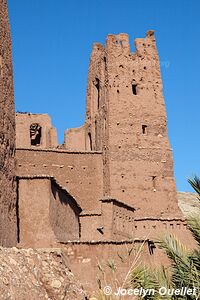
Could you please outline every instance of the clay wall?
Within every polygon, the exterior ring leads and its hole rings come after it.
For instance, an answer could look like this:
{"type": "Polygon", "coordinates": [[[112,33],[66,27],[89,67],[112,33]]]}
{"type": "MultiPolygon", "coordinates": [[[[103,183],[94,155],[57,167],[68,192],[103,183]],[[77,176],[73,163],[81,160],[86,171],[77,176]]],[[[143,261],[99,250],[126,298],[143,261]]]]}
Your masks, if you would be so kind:
{"type": "Polygon", "coordinates": [[[104,199],[100,200],[101,206],[101,213],[95,213],[95,211],[83,211],[80,216],[81,230],[81,241],[102,240],[120,240],[125,238],[129,238],[133,237],[132,230],[134,227],[134,209],[130,207],[126,206],[118,201],[111,199],[104,199]],[[120,221],[121,227],[120,227],[119,223],[120,221]]]}
{"type": "Polygon", "coordinates": [[[102,202],[102,221],[104,229],[104,239],[110,239],[114,240],[129,239],[133,238],[134,222],[134,213],[135,209],[131,207],[127,206],[120,202],[112,199],[103,199],[102,202]]]}
{"type": "Polygon", "coordinates": [[[81,214],[80,218],[81,228],[81,241],[102,240],[102,241],[111,240],[119,241],[125,239],[147,239],[156,240],[159,238],[163,237],[166,233],[170,233],[176,236],[185,243],[185,237],[187,237],[187,245],[193,247],[194,243],[193,239],[187,229],[187,224],[184,218],[154,218],[156,217],[148,218],[148,217],[139,219],[135,215],[135,209],[131,207],[127,206],[120,202],[115,200],[109,199],[101,200],[101,214],[89,213],[85,212],[81,214]]]}
{"type": "Polygon", "coordinates": [[[96,212],[100,212],[101,208],[100,203],[98,200],[102,198],[102,192],[103,188],[102,179],[102,157],[101,153],[94,152],[92,153],[70,152],[59,150],[45,150],[17,149],[16,153],[17,163],[17,176],[48,175],[54,177],[60,185],[64,187],[74,198],[83,210],[96,210],[96,212]]]}
{"type": "Polygon", "coordinates": [[[69,151],[85,151],[86,149],[86,145],[85,130],[85,126],[83,126],[79,128],[73,128],[66,131],[65,132],[64,148],[68,150],[69,151]]]}
{"type": "Polygon", "coordinates": [[[103,152],[103,192],[105,196],[109,196],[110,182],[110,175],[108,162],[108,158],[107,143],[109,138],[108,133],[109,135],[108,127],[109,129],[108,100],[108,92],[109,80],[108,76],[106,51],[102,45],[96,42],[93,47],[92,52],[90,59],[90,64],[88,74],[88,78],[86,98],[86,117],[85,122],[87,145],[87,150],[94,149],[99,150],[103,152]]]}
{"type": "Polygon", "coordinates": [[[41,114],[21,113],[16,113],[16,147],[19,148],[56,148],[58,145],[57,134],[56,129],[52,127],[51,120],[51,118],[46,114],[41,114]],[[40,129],[32,127],[33,133],[33,139],[32,137],[33,142],[31,142],[31,126],[38,124],[39,127],[40,125],[40,129]],[[34,134],[34,129],[35,131],[40,130],[37,134],[41,136],[42,137],[38,137],[38,142],[37,140],[34,144],[34,138],[36,134],[34,134]]]}
{"type": "Polygon", "coordinates": [[[174,219],[166,218],[168,219],[162,218],[158,219],[154,218],[145,218],[143,219],[135,219],[134,221],[135,233],[134,237],[136,237],[140,239],[150,239],[154,241],[155,241],[162,238],[163,236],[167,234],[171,234],[177,238],[185,245],[190,249],[194,248],[196,245],[192,236],[189,230],[188,231],[187,223],[184,219],[172,218],[174,219]]]}
{"type": "Polygon", "coordinates": [[[55,235],[50,224],[49,213],[50,187],[50,183],[49,179],[42,178],[44,179],[20,179],[18,187],[19,204],[19,247],[31,247],[35,248],[40,247],[51,247],[55,246],[56,240],[55,235]]]}
{"type": "Polygon", "coordinates": [[[105,239],[104,238],[104,235],[101,230],[103,227],[102,217],[101,214],[91,213],[84,213],[80,215],[81,233],[81,241],[101,240],[105,239]]]}
{"type": "Polygon", "coordinates": [[[69,195],[63,190],[53,181],[49,178],[45,177],[24,177],[18,179],[18,227],[19,225],[18,237],[19,247],[31,247],[35,248],[59,246],[58,242],[65,242],[69,240],[78,240],[80,235],[80,229],[79,218],[78,216],[81,210],[70,195],[69,195]]]}
{"type": "Polygon", "coordinates": [[[7,4],[7,0],[0,0],[0,245],[5,247],[14,246],[17,242],[16,209],[16,198],[15,169],[15,121],[14,102],[13,79],[12,54],[11,45],[10,30],[8,18],[7,4]]]}
{"type": "Polygon", "coordinates": [[[49,213],[50,223],[57,240],[60,242],[65,242],[69,240],[80,240],[80,230],[81,230],[80,226],[79,215],[81,211],[80,207],[78,207],[74,199],[65,191],[59,188],[59,187],[55,182],[51,182],[51,195],[49,207],[49,213]]]}
{"type": "Polygon", "coordinates": [[[153,244],[149,241],[137,241],[126,240],[118,242],[113,241],[97,242],[90,242],[68,243],[63,245],[63,253],[72,271],[83,284],[84,289],[92,293],[93,291],[98,289],[99,283],[103,287],[109,285],[116,288],[116,283],[115,278],[117,278],[117,286],[122,287],[125,278],[131,267],[137,259],[138,263],[142,261],[147,264],[158,265],[162,262],[166,264],[169,263],[165,255],[153,244]],[[108,265],[109,263],[113,264],[118,268],[114,275],[108,265]]]}
{"type": "Polygon", "coordinates": [[[116,239],[122,238],[132,239],[136,237],[135,235],[134,216],[135,216],[134,211],[130,209],[123,206],[124,205],[118,206],[119,205],[114,205],[113,210],[113,238],[116,239]]]}

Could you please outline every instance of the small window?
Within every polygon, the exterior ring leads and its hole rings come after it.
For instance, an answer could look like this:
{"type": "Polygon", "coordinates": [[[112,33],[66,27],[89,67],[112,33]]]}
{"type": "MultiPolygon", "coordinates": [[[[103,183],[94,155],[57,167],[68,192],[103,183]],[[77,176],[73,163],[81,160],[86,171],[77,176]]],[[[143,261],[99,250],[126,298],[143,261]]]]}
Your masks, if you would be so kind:
{"type": "Polygon", "coordinates": [[[106,119],[104,119],[104,126],[103,124],[104,131],[104,135],[106,132],[106,119]]]}
{"type": "Polygon", "coordinates": [[[132,91],[133,95],[137,95],[137,84],[132,84],[132,91]]]}
{"type": "Polygon", "coordinates": [[[152,176],[153,189],[155,190],[156,188],[156,176],[152,176]]]}
{"type": "Polygon", "coordinates": [[[142,125],[142,132],[143,134],[147,134],[147,125],[142,125]]]}
{"type": "Polygon", "coordinates": [[[94,86],[95,85],[97,93],[97,107],[99,110],[100,102],[100,81],[97,77],[95,80],[94,86]]]}
{"type": "Polygon", "coordinates": [[[32,125],[31,123],[30,130],[30,135],[31,145],[34,146],[39,146],[41,144],[42,130],[41,126],[37,123],[33,123],[32,125]]]}
{"type": "Polygon", "coordinates": [[[90,131],[88,134],[89,143],[90,151],[92,151],[92,137],[90,131]]]}
{"type": "Polygon", "coordinates": [[[154,254],[154,251],[156,248],[155,244],[153,242],[149,241],[148,244],[149,254],[152,255],[154,254]]]}

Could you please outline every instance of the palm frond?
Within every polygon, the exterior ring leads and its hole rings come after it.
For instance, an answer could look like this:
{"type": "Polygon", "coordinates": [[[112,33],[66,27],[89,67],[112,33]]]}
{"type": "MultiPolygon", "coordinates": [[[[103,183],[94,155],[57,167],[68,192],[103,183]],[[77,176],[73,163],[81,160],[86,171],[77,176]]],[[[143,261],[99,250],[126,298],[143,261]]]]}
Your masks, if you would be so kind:
{"type": "Polygon", "coordinates": [[[155,283],[154,279],[155,279],[151,274],[150,276],[150,271],[148,267],[144,266],[138,266],[131,271],[130,281],[133,288],[143,287],[148,288],[154,288],[156,284],[155,283]]]}
{"type": "Polygon", "coordinates": [[[171,234],[169,234],[165,236],[164,237],[159,243],[160,248],[163,249],[172,262],[172,283],[177,287],[188,287],[192,285],[194,281],[196,281],[195,277],[193,277],[194,270],[194,266],[193,261],[189,255],[188,253],[189,253],[185,246],[174,236],[171,234]]]}
{"type": "Polygon", "coordinates": [[[161,296],[159,293],[159,288],[164,286],[167,290],[168,289],[172,288],[171,275],[168,269],[163,266],[159,269],[152,269],[152,267],[143,266],[139,266],[132,270],[130,278],[130,286],[134,289],[138,289],[142,288],[143,290],[147,291],[147,295],[145,296],[143,295],[139,298],[147,300],[159,300],[163,299],[168,300],[172,299],[171,295],[167,295],[161,296]]]}
{"type": "Polygon", "coordinates": [[[156,269],[155,276],[158,282],[160,287],[167,287],[165,288],[170,289],[172,287],[171,276],[170,270],[164,266],[161,266],[161,268],[157,270],[156,269]]]}
{"type": "MultiPolygon", "coordinates": [[[[151,290],[149,289],[157,290],[159,286],[153,272],[146,266],[137,266],[131,271],[130,278],[130,284],[133,289],[138,288],[142,288],[146,290],[151,290]]],[[[147,299],[151,299],[151,298],[149,298],[147,299]]]]}
{"type": "MultiPolygon", "coordinates": [[[[188,181],[189,183],[192,187],[197,193],[200,197],[200,194],[200,179],[199,177],[195,175],[193,178],[189,178],[188,181]]],[[[200,201],[200,198],[199,196],[198,198],[200,201]]]]}
{"type": "Polygon", "coordinates": [[[177,263],[178,261],[182,260],[186,262],[185,260],[187,252],[187,250],[186,248],[174,235],[170,234],[166,234],[163,238],[162,237],[158,243],[159,247],[165,251],[167,255],[173,262],[173,263],[177,263]]]}
{"type": "Polygon", "coordinates": [[[198,244],[200,245],[200,218],[198,217],[190,217],[188,220],[188,222],[189,228],[198,244]]]}

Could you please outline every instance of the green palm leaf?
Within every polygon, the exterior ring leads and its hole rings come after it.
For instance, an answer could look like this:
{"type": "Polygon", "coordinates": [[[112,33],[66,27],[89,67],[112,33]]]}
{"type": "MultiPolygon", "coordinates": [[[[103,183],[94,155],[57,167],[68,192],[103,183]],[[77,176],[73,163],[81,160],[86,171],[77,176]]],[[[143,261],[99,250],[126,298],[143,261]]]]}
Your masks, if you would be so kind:
{"type": "MultiPolygon", "coordinates": [[[[200,197],[200,194],[200,179],[199,177],[195,175],[193,178],[189,178],[188,181],[193,188],[197,193],[200,197]]],[[[199,196],[198,198],[200,201],[200,198],[199,196]]]]}
{"type": "Polygon", "coordinates": [[[198,217],[190,217],[188,220],[188,222],[189,228],[198,244],[200,245],[200,218],[198,217]]]}

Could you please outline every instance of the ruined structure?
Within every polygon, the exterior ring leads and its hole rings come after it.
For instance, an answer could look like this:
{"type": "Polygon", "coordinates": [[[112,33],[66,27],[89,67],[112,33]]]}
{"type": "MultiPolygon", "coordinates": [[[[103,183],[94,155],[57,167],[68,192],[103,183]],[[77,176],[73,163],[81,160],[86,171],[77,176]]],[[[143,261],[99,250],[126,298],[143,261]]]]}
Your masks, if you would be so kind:
{"type": "Polygon", "coordinates": [[[105,47],[100,44],[95,44],[92,52],[89,70],[87,91],[85,124],[81,128],[71,129],[65,132],[64,145],[58,145],[56,131],[52,126],[48,115],[27,114],[17,113],[16,118],[17,171],[18,181],[19,223],[18,233],[19,245],[26,246],[46,247],[70,241],[116,241],[148,238],[153,241],[157,236],[167,230],[171,230],[180,237],[186,235],[186,224],[178,206],[173,169],[173,161],[167,133],[165,104],[162,93],[162,83],[158,55],[153,31],[148,31],[145,38],[135,40],[136,53],[130,53],[129,40],[127,34],[112,35],[108,36],[105,47]]]}
{"type": "Polygon", "coordinates": [[[16,245],[20,248],[47,248],[58,247],[63,249],[34,251],[13,249],[1,251],[0,255],[5,263],[1,265],[2,280],[0,288],[2,297],[13,295],[21,299],[29,295],[31,288],[31,299],[54,297],[61,300],[65,294],[71,299],[85,299],[84,292],[71,278],[71,273],[66,270],[66,265],[70,267],[88,290],[94,290],[97,273],[96,267],[102,261],[113,260],[117,262],[120,275],[123,281],[134,260],[138,246],[143,248],[142,255],[143,261],[156,264],[166,259],[165,255],[155,246],[155,239],[167,231],[175,234],[181,239],[192,245],[193,241],[187,229],[185,220],[178,206],[173,169],[173,160],[167,134],[165,105],[162,93],[162,84],[157,50],[153,31],[148,31],[146,37],[135,41],[136,53],[131,53],[127,34],[109,35],[104,48],[100,43],[94,45],[91,57],[88,79],[85,123],[82,127],[66,131],[63,145],[58,145],[56,129],[52,126],[50,117],[45,114],[17,113],[15,118],[14,108],[11,47],[6,0],[0,0],[0,245],[11,246],[16,245]],[[128,253],[129,261],[121,262],[128,253]],[[15,153],[15,132],[16,134],[16,156],[15,153]],[[19,288],[23,281],[23,289],[19,288]]]}
{"type": "Polygon", "coordinates": [[[12,246],[16,244],[17,240],[17,234],[16,203],[16,187],[14,178],[15,174],[15,161],[14,157],[15,153],[15,118],[14,105],[13,86],[12,63],[11,43],[7,9],[7,2],[4,0],[0,0],[0,246],[12,246]]]}

